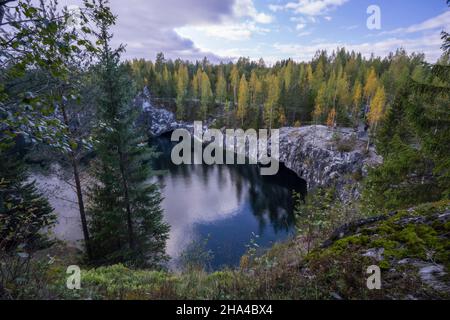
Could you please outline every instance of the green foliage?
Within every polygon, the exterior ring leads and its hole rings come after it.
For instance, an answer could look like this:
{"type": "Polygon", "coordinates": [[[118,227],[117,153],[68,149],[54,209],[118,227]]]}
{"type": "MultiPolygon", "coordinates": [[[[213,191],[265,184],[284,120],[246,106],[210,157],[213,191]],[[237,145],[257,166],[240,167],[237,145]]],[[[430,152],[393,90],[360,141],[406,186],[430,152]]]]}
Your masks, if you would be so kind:
{"type": "Polygon", "coordinates": [[[131,103],[135,93],[127,65],[120,64],[120,54],[124,48],[110,49],[109,27],[114,24],[114,16],[100,12],[97,18],[101,32],[98,37],[102,47],[99,51],[100,63],[98,67],[98,75],[99,93],[97,111],[97,127],[94,147],[97,155],[92,172],[95,181],[90,189],[90,228],[94,254],[97,261],[109,263],[125,262],[134,266],[142,266],[157,267],[166,260],[165,245],[168,236],[169,226],[163,222],[163,214],[160,206],[161,198],[157,185],[148,183],[151,174],[150,161],[154,155],[147,145],[145,137],[141,135],[136,125],[137,114],[131,103]]]}
{"type": "Polygon", "coordinates": [[[316,245],[318,240],[320,240],[325,232],[329,227],[328,211],[333,204],[334,198],[334,194],[333,190],[318,189],[313,193],[308,195],[304,201],[299,194],[295,193],[294,198],[296,202],[296,206],[294,211],[296,218],[296,225],[299,236],[303,238],[307,245],[307,250],[308,252],[316,245]]]}
{"type": "Polygon", "coordinates": [[[425,65],[421,67],[421,75],[406,82],[397,91],[396,97],[383,122],[377,135],[377,149],[384,158],[383,164],[377,168],[371,170],[366,183],[365,202],[369,204],[372,210],[404,208],[426,202],[436,201],[442,198],[448,198],[450,194],[450,174],[448,169],[450,165],[450,112],[448,107],[450,82],[448,75],[449,63],[432,66],[425,65]]]}
{"type": "MultiPolygon", "coordinates": [[[[24,134],[30,137],[31,141],[41,141],[63,149],[68,149],[67,141],[62,120],[54,115],[61,98],[60,89],[61,82],[67,83],[71,70],[67,62],[78,56],[93,53],[96,49],[87,38],[91,31],[88,26],[89,9],[87,5],[82,10],[82,16],[80,22],[82,27],[78,32],[67,23],[70,16],[67,11],[58,11],[56,7],[56,1],[46,1],[39,4],[29,0],[9,2],[2,24],[0,35],[0,59],[2,63],[0,75],[0,116],[2,120],[2,132],[7,129],[12,136],[24,134]]],[[[0,148],[4,147],[2,134],[0,138],[0,148]]],[[[7,5],[2,3],[1,8],[7,5]]]]}
{"type": "MultiPolygon", "coordinates": [[[[341,126],[357,125],[364,121],[366,115],[361,111],[366,109],[364,103],[370,103],[379,89],[385,87],[385,95],[380,94],[375,106],[381,119],[388,106],[393,102],[402,86],[406,83],[411,75],[418,75],[424,59],[424,55],[416,54],[407,55],[404,50],[398,50],[383,60],[379,58],[363,59],[361,55],[348,52],[344,49],[340,49],[329,56],[326,51],[319,52],[309,63],[298,63],[291,60],[279,61],[269,68],[265,64],[242,58],[235,63],[213,65],[208,61],[186,62],[179,60],[172,61],[159,54],[156,62],[137,60],[129,62],[133,71],[133,77],[138,83],[138,89],[148,86],[154,96],[163,99],[169,103],[171,99],[176,99],[179,112],[188,114],[199,113],[203,119],[206,112],[213,113],[218,117],[226,107],[226,101],[231,102],[231,111],[238,114],[232,119],[226,125],[235,126],[248,124],[255,128],[268,127],[293,126],[296,122],[309,123],[314,120],[319,124],[325,124],[330,111],[335,110],[335,123],[341,126]],[[246,90],[238,90],[243,76],[248,82],[247,96],[248,104],[248,111],[243,113],[244,108],[239,108],[239,94],[246,90]],[[179,67],[184,65],[188,71],[189,92],[180,96],[180,76],[179,67]],[[219,104],[219,108],[212,108],[213,98],[219,104]],[[205,74],[210,82],[209,86],[205,81],[205,74]]],[[[184,73],[181,88],[185,87],[184,73]]]]}
{"type": "Polygon", "coordinates": [[[45,235],[42,231],[46,228],[50,228],[55,223],[55,217],[53,211],[48,202],[37,190],[35,182],[30,180],[22,158],[13,144],[9,149],[0,152],[0,252],[13,254],[31,252],[41,245],[43,240],[45,240],[45,235]]]}

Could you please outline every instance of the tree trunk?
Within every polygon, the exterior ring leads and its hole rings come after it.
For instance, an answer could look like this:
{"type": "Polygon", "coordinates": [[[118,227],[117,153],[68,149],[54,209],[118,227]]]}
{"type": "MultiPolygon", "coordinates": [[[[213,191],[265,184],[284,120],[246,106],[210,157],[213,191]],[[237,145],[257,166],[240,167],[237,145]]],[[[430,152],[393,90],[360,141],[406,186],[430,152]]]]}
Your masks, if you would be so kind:
{"type": "Polygon", "coordinates": [[[125,173],[124,159],[122,151],[119,148],[120,165],[120,169],[122,178],[122,182],[125,194],[125,199],[127,215],[128,236],[129,244],[131,249],[134,249],[134,235],[132,221],[132,214],[129,196],[128,184],[125,173]]]}
{"type": "MultiPolygon", "coordinates": [[[[77,159],[76,158],[75,151],[70,145],[71,151],[69,152],[69,156],[73,171],[76,188],[80,217],[87,255],[90,260],[93,258],[92,254],[92,250],[87,222],[85,209],[83,197],[80,177],[79,172],[79,168],[77,159]]],[[[69,122],[67,113],[64,104],[61,108],[63,114],[64,122],[67,128],[69,128],[69,122]]],[[[70,128],[69,133],[70,135],[70,128]]]]}

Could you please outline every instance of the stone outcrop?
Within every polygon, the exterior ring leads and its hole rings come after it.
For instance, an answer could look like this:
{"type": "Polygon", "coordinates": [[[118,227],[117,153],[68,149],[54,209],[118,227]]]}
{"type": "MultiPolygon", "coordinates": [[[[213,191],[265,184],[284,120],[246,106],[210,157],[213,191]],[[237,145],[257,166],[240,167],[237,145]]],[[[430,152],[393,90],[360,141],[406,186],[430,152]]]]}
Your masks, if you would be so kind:
{"type": "Polygon", "coordinates": [[[346,128],[333,129],[323,126],[307,126],[299,128],[280,128],[280,161],[308,183],[308,188],[335,185],[342,200],[348,200],[359,196],[358,181],[367,174],[368,168],[382,163],[382,158],[376,154],[372,147],[367,151],[367,141],[365,137],[352,129],[346,128]]]}
{"type": "MultiPolygon", "coordinates": [[[[280,128],[280,160],[284,165],[306,181],[310,189],[323,186],[336,186],[337,192],[343,201],[349,201],[359,197],[359,186],[358,179],[366,175],[369,167],[379,164],[383,161],[372,148],[367,151],[367,137],[365,132],[360,132],[347,128],[331,129],[327,127],[318,125],[319,126],[308,126],[297,128],[280,128]]],[[[136,104],[143,109],[142,121],[146,124],[150,136],[158,136],[176,129],[183,128],[193,132],[193,123],[177,121],[175,115],[166,109],[154,107],[147,89],[142,94],[136,98],[136,104]]]]}
{"type": "Polygon", "coordinates": [[[147,129],[150,136],[159,136],[165,133],[173,131],[180,128],[186,128],[188,124],[177,121],[174,113],[170,111],[163,108],[158,108],[153,105],[149,90],[146,87],[143,92],[138,96],[136,97],[135,102],[136,107],[142,109],[142,113],[141,117],[140,122],[147,126],[147,129]]]}

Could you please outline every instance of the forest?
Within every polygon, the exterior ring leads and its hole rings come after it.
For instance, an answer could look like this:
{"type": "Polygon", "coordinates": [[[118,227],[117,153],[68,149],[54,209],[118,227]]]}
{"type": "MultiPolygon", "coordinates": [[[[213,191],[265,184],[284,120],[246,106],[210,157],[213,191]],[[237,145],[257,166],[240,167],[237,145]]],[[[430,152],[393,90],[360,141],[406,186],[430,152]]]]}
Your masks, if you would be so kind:
{"type": "Polygon", "coordinates": [[[449,222],[444,217],[448,213],[450,193],[450,34],[442,32],[442,57],[435,63],[428,63],[423,53],[409,53],[401,48],[386,57],[365,57],[360,53],[338,48],[333,52],[319,51],[310,62],[299,62],[289,59],[270,64],[245,58],[218,64],[204,59],[197,62],[167,59],[160,52],[154,60],[124,59],[125,45],[114,47],[112,30],[117,18],[106,0],[84,0],[79,27],[73,28],[69,11],[57,9],[56,1],[0,0],[0,299],[318,299],[329,299],[332,291],[347,299],[401,299],[417,289],[420,298],[448,299],[449,291],[436,292],[417,285],[414,277],[400,284],[396,282],[380,294],[353,288],[361,282],[350,277],[361,272],[362,257],[353,257],[353,248],[382,247],[387,257],[380,265],[390,271],[388,259],[412,258],[435,262],[450,272],[449,222]],[[361,198],[349,204],[339,201],[332,186],[310,191],[305,200],[295,193],[296,240],[275,245],[263,253],[252,243],[237,269],[212,272],[192,263],[182,273],[174,273],[166,267],[170,258],[166,251],[171,226],[164,220],[163,197],[157,183],[148,183],[155,174],[151,164],[159,155],[148,143],[147,131],[139,120],[141,110],[132,103],[145,87],[149,90],[152,101],[174,112],[178,121],[208,120],[216,128],[300,128],[308,126],[327,126],[331,131],[344,127],[368,133],[367,150],[374,147],[383,160],[382,164],[369,170],[365,177],[351,177],[362,186],[361,198]],[[65,245],[54,239],[49,232],[57,222],[57,217],[45,194],[30,176],[36,165],[36,157],[47,163],[58,162],[70,172],[70,187],[74,193],[83,235],[83,248],[75,258],[56,253],[56,263],[46,261],[48,249],[65,245]],[[320,245],[341,225],[382,215],[386,218],[374,240],[369,230],[342,240],[323,252],[320,245]],[[74,293],[65,289],[66,273],[65,259],[75,259],[84,271],[82,282],[89,288],[74,293]],[[399,227],[396,223],[409,215],[413,213],[417,226],[409,220],[399,227]],[[313,284],[300,264],[308,264],[307,272],[316,272],[313,284]],[[348,275],[337,275],[341,269],[351,270],[348,275]],[[438,211],[440,218],[424,218],[438,211]],[[83,178],[87,171],[90,179],[83,178]]]}

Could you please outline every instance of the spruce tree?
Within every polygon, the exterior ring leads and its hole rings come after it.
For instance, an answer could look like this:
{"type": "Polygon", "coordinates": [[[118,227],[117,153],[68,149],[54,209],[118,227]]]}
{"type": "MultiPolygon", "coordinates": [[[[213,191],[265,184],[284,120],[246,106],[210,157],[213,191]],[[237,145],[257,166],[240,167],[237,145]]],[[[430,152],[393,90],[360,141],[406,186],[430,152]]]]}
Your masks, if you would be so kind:
{"type": "Polygon", "coordinates": [[[9,142],[7,147],[0,152],[0,253],[14,253],[18,250],[29,252],[34,250],[41,244],[45,237],[42,231],[52,226],[55,222],[55,217],[52,209],[48,202],[37,190],[35,181],[30,181],[28,173],[22,156],[13,142],[9,142]]]}
{"type": "Polygon", "coordinates": [[[102,45],[99,51],[98,81],[100,95],[98,101],[98,127],[95,133],[95,149],[97,156],[93,168],[94,185],[90,188],[90,225],[94,255],[98,261],[111,263],[124,262],[134,266],[156,267],[166,259],[165,246],[168,236],[169,226],[163,222],[163,213],[161,209],[161,197],[157,185],[147,183],[151,173],[149,160],[155,155],[147,148],[146,140],[136,128],[137,111],[131,106],[134,92],[128,69],[119,61],[123,48],[111,49],[110,44],[112,36],[108,29],[114,24],[115,18],[106,6],[104,1],[100,0],[97,19],[99,24],[98,40],[102,45]]]}

